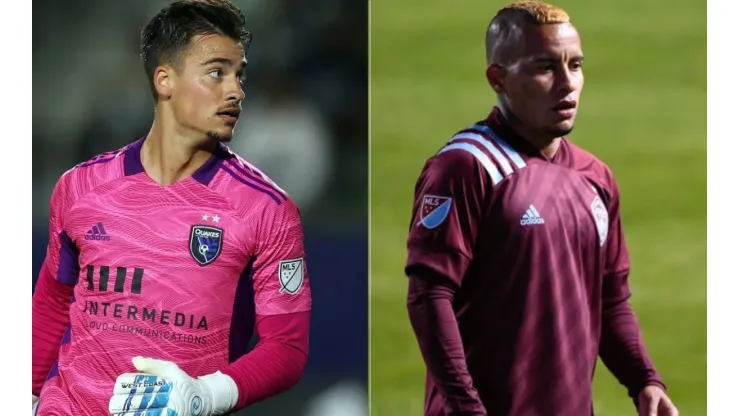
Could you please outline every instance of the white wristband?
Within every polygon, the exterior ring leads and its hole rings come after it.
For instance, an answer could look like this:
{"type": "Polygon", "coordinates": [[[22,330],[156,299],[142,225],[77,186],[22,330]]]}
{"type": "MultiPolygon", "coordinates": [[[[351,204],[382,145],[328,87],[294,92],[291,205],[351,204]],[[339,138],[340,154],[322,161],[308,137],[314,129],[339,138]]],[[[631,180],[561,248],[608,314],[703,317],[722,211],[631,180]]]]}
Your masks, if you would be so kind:
{"type": "Polygon", "coordinates": [[[203,384],[208,392],[210,392],[213,399],[213,407],[214,415],[222,415],[232,410],[237,404],[239,394],[237,385],[231,377],[220,372],[218,372],[204,376],[198,378],[203,384]]]}

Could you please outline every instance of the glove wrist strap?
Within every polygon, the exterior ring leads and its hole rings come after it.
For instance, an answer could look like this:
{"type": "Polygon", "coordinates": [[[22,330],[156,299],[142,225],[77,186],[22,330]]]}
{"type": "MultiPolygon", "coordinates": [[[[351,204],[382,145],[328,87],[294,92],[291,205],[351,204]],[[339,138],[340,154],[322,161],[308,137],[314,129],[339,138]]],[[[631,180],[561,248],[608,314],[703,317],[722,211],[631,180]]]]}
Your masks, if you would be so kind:
{"type": "Polygon", "coordinates": [[[236,406],[238,398],[238,388],[235,382],[231,377],[220,372],[217,372],[212,374],[200,377],[199,379],[210,393],[213,400],[213,414],[218,415],[224,414],[230,411],[236,406]]]}

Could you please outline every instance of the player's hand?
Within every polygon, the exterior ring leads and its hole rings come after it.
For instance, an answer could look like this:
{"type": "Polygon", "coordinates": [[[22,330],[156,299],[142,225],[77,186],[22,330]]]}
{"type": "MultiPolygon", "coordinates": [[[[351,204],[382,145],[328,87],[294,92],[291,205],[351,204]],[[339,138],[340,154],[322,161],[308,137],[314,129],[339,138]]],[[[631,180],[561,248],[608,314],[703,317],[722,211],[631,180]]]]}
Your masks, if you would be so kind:
{"type": "Polygon", "coordinates": [[[639,406],[639,416],[679,416],[679,412],[668,397],[666,393],[661,387],[652,385],[646,387],[640,392],[638,400],[639,406]]]}
{"type": "Polygon", "coordinates": [[[38,405],[38,397],[37,397],[34,395],[32,395],[32,416],[36,414],[37,409],[38,405]]]}
{"type": "Polygon", "coordinates": [[[232,409],[236,403],[238,396],[237,386],[230,377],[219,372],[195,379],[186,374],[173,362],[140,357],[134,357],[132,362],[138,373],[128,373],[120,375],[116,380],[113,393],[109,403],[109,411],[114,415],[120,416],[147,415],[187,416],[207,416],[224,414],[232,409]]]}

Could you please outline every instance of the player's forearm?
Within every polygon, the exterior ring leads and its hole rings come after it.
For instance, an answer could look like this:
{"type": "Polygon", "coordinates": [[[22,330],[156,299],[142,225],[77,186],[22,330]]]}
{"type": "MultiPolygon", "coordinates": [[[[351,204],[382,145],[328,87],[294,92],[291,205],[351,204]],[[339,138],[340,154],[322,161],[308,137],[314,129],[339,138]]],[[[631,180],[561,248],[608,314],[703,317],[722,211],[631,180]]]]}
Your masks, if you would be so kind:
{"type": "Polygon", "coordinates": [[[457,322],[452,305],[452,301],[454,293],[452,287],[438,282],[433,276],[421,276],[417,273],[409,276],[409,289],[407,303],[409,317],[429,373],[446,398],[446,410],[449,414],[486,415],[485,410],[474,387],[468,370],[463,346],[457,322]]]}
{"type": "Polygon", "coordinates": [[[600,346],[600,355],[604,363],[619,381],[628,389],[630,396],[634,398],[641,389],[648,385],[655,384],[665,388],[655,368],[649,358],[641,333],[636,315],[628,301],[629,291],[626,287],[626,276],[610,278],[619,282],[621,286],[610,291],[609,284],[605,285],[605,295],[602,319],[602,334],[600,346]]]}
{"type": "Polygon", "coordinates": [[[297,384],[300,379],[307,360],[310,316],[309,311],[296,313],[257,317],[257,331],[261,339],[256,348],[227,367],[223,372],[234,380],[239,390],[239,399],[234,410],[238,410],[247,406],[283,392],[297,384]]]}
{"type": "Polygon", "coordinates": [[[33,295],[32,310],[32,393],[37,397],[52,367],[57,359],[62,338],[69,324],[69,314],[70,300],[73,294],[73,287],[57,282],[45,263],[42,269],[33,295]]]}

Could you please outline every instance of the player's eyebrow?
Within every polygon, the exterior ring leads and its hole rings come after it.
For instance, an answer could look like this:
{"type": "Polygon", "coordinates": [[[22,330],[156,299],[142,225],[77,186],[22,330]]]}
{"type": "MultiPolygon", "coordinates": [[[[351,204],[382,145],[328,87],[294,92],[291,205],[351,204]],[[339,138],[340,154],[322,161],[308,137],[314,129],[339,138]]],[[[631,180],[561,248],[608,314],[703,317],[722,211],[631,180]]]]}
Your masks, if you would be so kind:
{"type": "MultiPolygon", "coordinates": [[[[216,57],[209,59],[202,63],[203,67],[211,64],[218,63],[229,66],[233,66],[233,62],[229,59],[220,57],[216,57]]],[[[243,72],[247,65],[247,60],[245,59],[240,61],[238,70],[243,72]]]]}
{"type": "Polygon", "coordinates": [[[214,57],[202,63],[202,65],[206,66],[214,63],[218,63],[226,65],[233,65],[232,61],[226,58],[216,57],[214,57]]]}
{"type": "MultiPolygon", "coordinates": [[[[215,57],[209,59],[202,63],[203,66],[207,66],[212,64],[217,63],[227,66],[233,66],[234,63],[229,59],[220,57],[215,57]]],[[[247,62],[246,58],[241,60],[237,69],[236,68],[237,77],[244,79],[246,72],[247,62]]]]}
{"type": "MultiPolygon", "coordinates": [[[[535,63],[554,63],[561,62],[561,58],[557,56],[547,55],[534,56],[536,57],[531,58],[530,62],[535,63]]],[[[568,61],[576,61],[581,62],[584,60],[584,56],[581,53],[580,55],[572,56],[568,61]]]]}

